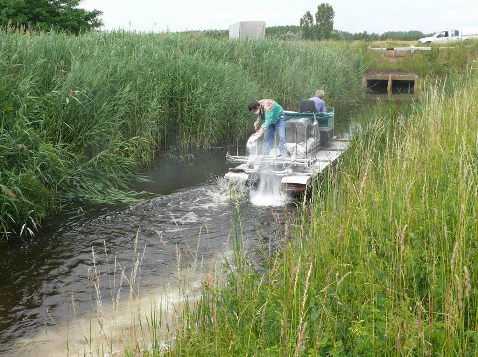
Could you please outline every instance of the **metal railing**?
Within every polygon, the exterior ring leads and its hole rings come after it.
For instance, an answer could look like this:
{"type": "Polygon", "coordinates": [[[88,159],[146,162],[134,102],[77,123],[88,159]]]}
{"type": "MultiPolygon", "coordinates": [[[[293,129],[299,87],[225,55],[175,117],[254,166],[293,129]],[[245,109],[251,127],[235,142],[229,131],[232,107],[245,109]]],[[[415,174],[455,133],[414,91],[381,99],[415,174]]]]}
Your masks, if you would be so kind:
{"type": "MultiPolygon", "coordinates": [[[[259,152],[259,143],[256,144],[255,153],[255,157],[239,155],[239,140],[236,140],[236,155],[232,155],[228,152],[225,159],[229,162],[240,163],[271,164],[292,164],[296,166],[309,166],[313,160],[314,156],[314,151],[320,147],[320,130],[333,130],[334,122],[334,108],[327,108],[328,111],[324,113],[305,113],[285,111],[286,129],[288,122],[295,120],[293,140],[286,143],[291,143],[295,144],[295,157],[281,157],[261,156],[259,152]],[[305,146],[304,157],[298,157],[298,147],[303,144],[305,146]],[[300,125],[303,125],[303,135],[298,134],[300,125]],[[314,138],[313,144],[309,148],[309,139],[314,138]],[[303,136],[303,143],[299,137],[298,136],[303,136]]],[[[274,142],[271,149],[278,149],[277,134],[274,137],[274,142]]],[[[228,139],[229,137],[229,129],[228,131],[228,139]]],[[[248,139],[246,134],[246,141],[248,139]]]]}

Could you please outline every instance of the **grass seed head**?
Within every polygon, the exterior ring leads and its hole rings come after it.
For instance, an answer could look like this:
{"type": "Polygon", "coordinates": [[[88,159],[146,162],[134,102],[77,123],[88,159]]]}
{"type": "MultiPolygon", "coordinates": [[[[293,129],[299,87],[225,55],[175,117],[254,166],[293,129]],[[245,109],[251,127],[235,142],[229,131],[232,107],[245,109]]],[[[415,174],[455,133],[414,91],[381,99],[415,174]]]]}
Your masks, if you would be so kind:
{"type": "Polygon", "coordinates": [[[465,295],[468,301],[469,301],[470,297],[471,289],[470,274],[466,266],[464,267],[465,279],[465,295]]]}
{"type": "Polygon", "coordinates": [[[463,308],[463,288],[461,282],[461,281],[458,275],[455,275],[457,285],[458,295],[458,305],[460,310],[464,309],[463,308]]]}
{"type": "MultiPolygon", "coordinates": [[[[458,253],[459,245],[459,241],[456,241],[455,245],[454,246],[451,262],[451,273],[453,274],[456,261],[458,253]]],[[[446,231],[446,227],[445,225],[445,229],[446,231]]]]}

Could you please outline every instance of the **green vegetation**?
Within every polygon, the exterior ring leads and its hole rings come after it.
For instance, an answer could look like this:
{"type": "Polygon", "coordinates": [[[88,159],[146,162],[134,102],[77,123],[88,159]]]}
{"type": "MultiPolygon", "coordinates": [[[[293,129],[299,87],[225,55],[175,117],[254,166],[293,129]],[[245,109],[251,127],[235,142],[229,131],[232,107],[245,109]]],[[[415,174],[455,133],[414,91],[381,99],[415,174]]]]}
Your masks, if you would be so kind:
{"type": "Polygon", "coordinates": [[[326,3],[323,3],[319,5],[315,14],[315,21],[317,37],[319,40],[324,39],[330,39],[333,31],[335,13],[332,6],[326,3]]]}
{"type": "Polygon", "coordinates": [[[310,10],[306,12],[299,22],[302,30],[302,39],[312,39],[319,40],[330,39],[332,35],[333,30],[335,13],[332,6],[326,3],[321,3],[323,4],[318,5],[317,10],[315,14],[315,23],[310,10]]]}
{"type": "Polygon", "coordinates": [[[326,44],[288,43],[277,41],[238,41],[216,40],[200,35],[109,33],[91,33],[78,36],[54,33],[33,34],[8,31],[0,34],[0,235],[5,236],[34,231],[41,218],[71,199],[105,203],[131,200],[131,195],[124,195],[131,182],[137,178],[138,166],[151,162],[157,148],[173,144],[181,146],[204,146],[224,142],[228,131],[243,138],[246,130],[252,130],[251,117],[246,108],[249,99],[271,97],[287,107],[312,94],[320,86],[326,90],[331,105],[346,98],[358,98],[363,57],[343,47],[332,47],[326,44]]]}
{"type": "Polygon", "coordinates": [[[310,11],[307,11],[300,20],[300,26],[302,34],[303,39],[313,39],[315,36],[314,25],[315,27],[313,17],[310,11]]]}
{"type": "Polygon", "coordinates": [[[315,15],[315,22],[313,17],[310,11],[307,11],[299,21],[300,27],[302,31],[302,39],[312,39],[319,40],[330,39],[333,31],[334,19],[335,14],[332,6],[326,3],[321,3],[317,8],[315,15]]]}
{"type": "MultiPolygon", "coordinates": [[[[368,50],[368,44],[364,43],[357,44],[364,57],[367,69],[372,69],[378,71],[395,71],[412,72],[418,74],[423,77],[430,76],[443,78],[452,74],[458,71],[461,72],[473,64],[478,56],[478,41],[471,41],[468,43],[454,43],[446,48],[441,49],[437,46],[434,46],[431,51],[415,51],[412,55],[408,55],[404,57],[392,58],[386,57],[384,53],[374,52],[368,50]]],[[[384,44],[379,46],[382,47],[387,46],[384,44]]]]}
{"type": "MultiPolygon", "coordinates": [[[[69,200],[108,202],[133,200],[127,188],[137,178],[138,166],[151,162],[157,148],[173,144],[183,147],[212,145],[223,141],[229,131],[243,137],[252,120],[244,104],[253,98],[272,97],[290,109],[321,86],[327,92],[329,105],[359,96],[363,69],[414,71],[429,80],[419,102],[402,105],[391,103],[366,107],[356,120],[357,133],[338,171],[330,172],[315,186],[311,204],[303,204],[301,215],[276,238],[285,240],[280,252],[265,254],[261,274],[242,248],[239,217],[234,225],[235,253],[226,266],[225,282],[210,276],[204,281],[201,299],[192,306],[182,306],[180,326],[167,350],[163,342],[172,335],[161,335],[161,317],[153,312],[141,329],[154,336],[150,354],[189,355],[399,355],[476,355],[478,351],[477,251],[478,155],[478,104],[477,43],[441,51],[421,52],[392,61],[367,50],[368,44],[339,42],[229,41],[198,34],[170,34],[92,33],[78,36],[50,33],[35,35],[2,31],[0,38],[0,226],[3,237],[33,231],[44,216],[69,200]]],[[[131,351],[132,355],[141,348],[139,341],[131,351]]]]}
{"type": "Polygon", "coordinates": [[[279,26],[273,30],[269,30],[268,36],[291,40],[297,39],[312,40],[318,40],[331,39],[341,41],[376,41],[380,40],[391,41],[415,41],[427,35],[419,31],[389,31],[382,34],[370,33],[366,31],[359,33],[351,33],[346,31],[342,31],[334,29],[334,21],[335,13],[333,8],[330,4],[322,3],[318,6],[314,17],[309,10],[299,19],[299,26],[279,26]],[[291,36],[298,33],[301,36],[291,36]]]}
{"type": "MultiPolygon", "coordinates": [[[[432,34],[425,34],[419,31],[388,31],[381,34],[364,32],[354,33],[333,29],[330,38],[331,40],[342,41],[416,41],[421,38],[431,35],[432,34]]],[[[293,41],[298,41],[305,38],[300,25],[285,25],[283,26],[270,26],[266,27],[266,38],[293,41]]],[[[186,31],[182,33],[191,34],[202,34],[200,35],[218,39],[227,39],[229,35],[228,30],[207,30],[203,31],[186,31]]],[[[310,14],[310,24],[313,24],[313,18],[310,14]]],[[[394,44],[399,46],[404,44],[394,44]]]]}
{"type": "Polygon", "coordinates": [[[268,38],[284,40],[300,40],[302,37],[301,28],[297,25],[288,25],[284,26],[274,26],[266,27],[266,37],[268,38]]]}
{"type": "Polygon", "coordinates": [[[381,34],[373,33],[369,33],[365,31],[357,33],[351,33],[346,31],[334,30],[332,34],[332,39],[336,40],[355,41],[416,41],[421,38],[428,36],[430,34],[425,34],[420,31],[388,31],[381,34]]]}
{"type": "Polygon", "coordinates": [[[360,94],[361,76],[363,69],[363,63],[361,55],[349,49],[346,44],[338,45],[325,43],[293,42],[288,42],[268,40],[262,41],[210,41],[198,35],[193,37],[171,36],[165,36],[162,40],[162,48],[172,51],[179,51],[183,54],[190,54],[194,56],[219,62],[231,63],[245,71],[244,76],[257,83],[260,88],[260,97],[272,97],[289,109],[296,108],[300,99],[310,96],[311,91],[319,86],[324,87],[328,97],[328,102],[332,105],[341,101],[358,98],[360,94]]]}
{"type": "MultiPolygon", "coordinates": [[[[364,32],[354,33],[333,29],[330,38],[331,40],[342,41],[416,41],[421,38],[431,35],[432,34],[426,34],[419,31],[388,31],[381,34],[364,32]]],[[[305,31],[311,31],[313,24],[313,18],[309,11],[310,16],[302,17],[302,21],[307,20],[306,24],[307,28],[302,28],[301,25],[276,26],[266,27],[266,36],[271,38],[287,40],[297,40],[310,38],[302,32],[305,31]]],[[[226,32],[224,36],[228,36],[226,32]]]]}
{"type": "Polygon", "coordinates": [[[220,39],[225,40],[229,38],[229,30],[199,30],[201,31],[195,30],[197,31],[184,31],[180,32],[181,34],[188,35],[192,35],[210,38],[216,39],[220,39]]]}
{"type": "Polygon", "coordinates": [[[402,41],[410,41],[417,40],[424,37],[428,36],[431,34],[426,34],[420,31],[412,30],[410,31],[388,31],[381,34],[379,39],[381,40],[402,41]]]}
{"type": "Polygon", "coordinates": [[[97,10],[87,11],[79,7],[81,0],[0,0],[0,25],[4,28],[15,28],[24,30],[29,29],[50,31],[51,29],[67,31],[76,34],[89,31],[98,28],[103,24],[100,18],[102,12],[97,10]]]}
{"type": "Polygon", "coordinates": [[[380,104],[363,111],[356,122],[361,124],[339,170],[327,174],[313,193],[312,203],[303,207],[303,213],[296,222],[286,226],[281,236],[284,241],[280,254],[265,256],[266,269],[260,275],[242,249],[239,220],[232,231],[236,238],[234,256],[229,264],[225,284],[219,284],[209,276],[204,280],[202,296],[193,309],[183,311],[181,324],[168,350],[160,350],[161,338],[153,342],[151,354],[210,356],[259,355],[263,356],[428,355],[476,355],[478,351],[477,228],[476,212],[478,201],[477,141],[478,123],[478,74],[475,68],[460,76],[455,75],[452,87],[430,84],[419,102],[413,105],[380,104]]]}

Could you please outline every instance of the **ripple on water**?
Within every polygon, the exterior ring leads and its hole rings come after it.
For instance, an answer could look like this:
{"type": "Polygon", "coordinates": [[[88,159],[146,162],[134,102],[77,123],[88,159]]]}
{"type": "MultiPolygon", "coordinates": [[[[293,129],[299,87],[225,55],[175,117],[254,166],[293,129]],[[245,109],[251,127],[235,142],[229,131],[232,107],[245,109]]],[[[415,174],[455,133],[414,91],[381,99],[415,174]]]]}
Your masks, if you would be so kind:
{"type": "MultiPolygon", "coordinates": [[[[45,239],[38,238],[27,246],[23,246],[4,255],[0,267],[2,271],[2,287],[0,297],[0,354],[22,355],[50,343],[45,340],[45,328],[52,328],[50,337],[64,338],[64,330],[55,335],[54,326],[61,325],[68,319],[89,316],[96,299],[94,271],[101,275],[98,281],[101,295],[105,301],[112,301],[111,287],[112,283],[118,289],[122,269],[128,273],[133,266],[135,257],[141,256],[141,275],[138,280],[142,290],[154,291],[171,283],[179,267],[183,268],[217,259],[223,259],[231,244],[231,228],[239,211],[241,221],[248,223],[242,226],[246,247],[256,244],[259,233],[263,240],[272,241],[277,233],[272,224],[272,213],[281,212],[281,208],[265,208],[252,206],[246,200],[248,189],[244,187],[237,187],[232,198],[230,189],[222,179],[217,184],[187,189],[168,195],[157,197],[139,204],[108,211],[93,218],[66,220],[45,239]],[[21,336],[24,350],[15,344],[21,336]],[[134,255],[135,238],[138,252],[134,255]],[[93,250],[96,258],[93,265],[93,250]]],[[[126,285],[122,292],[123,296],[129,295],[126,285]]]]}

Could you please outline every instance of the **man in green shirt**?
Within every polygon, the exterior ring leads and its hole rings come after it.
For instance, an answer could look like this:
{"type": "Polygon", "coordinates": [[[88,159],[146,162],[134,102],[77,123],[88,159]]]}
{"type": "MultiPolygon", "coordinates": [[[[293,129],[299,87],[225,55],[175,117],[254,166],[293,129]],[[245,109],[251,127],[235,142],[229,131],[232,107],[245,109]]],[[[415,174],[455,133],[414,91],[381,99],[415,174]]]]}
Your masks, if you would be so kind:
{"type": "Polygon", "coordinates": [[[285,119],[285,115],[281,106],[273,100],[269,99],[258,100],[251,101],[248,105],[248,110],[259,116],[253,126],[257,131],[251,137],[259,137],[265,133],[262,154],[267,155],[269,154],[274,140],[275,131],[277,130],[279,135],[279,144],[280,156],[286,157],[290,156],[286,148],[285,125],[286,127],[285,119]],[[263,120],[264,122],[259,129],[260,121],[263,120]]]}

